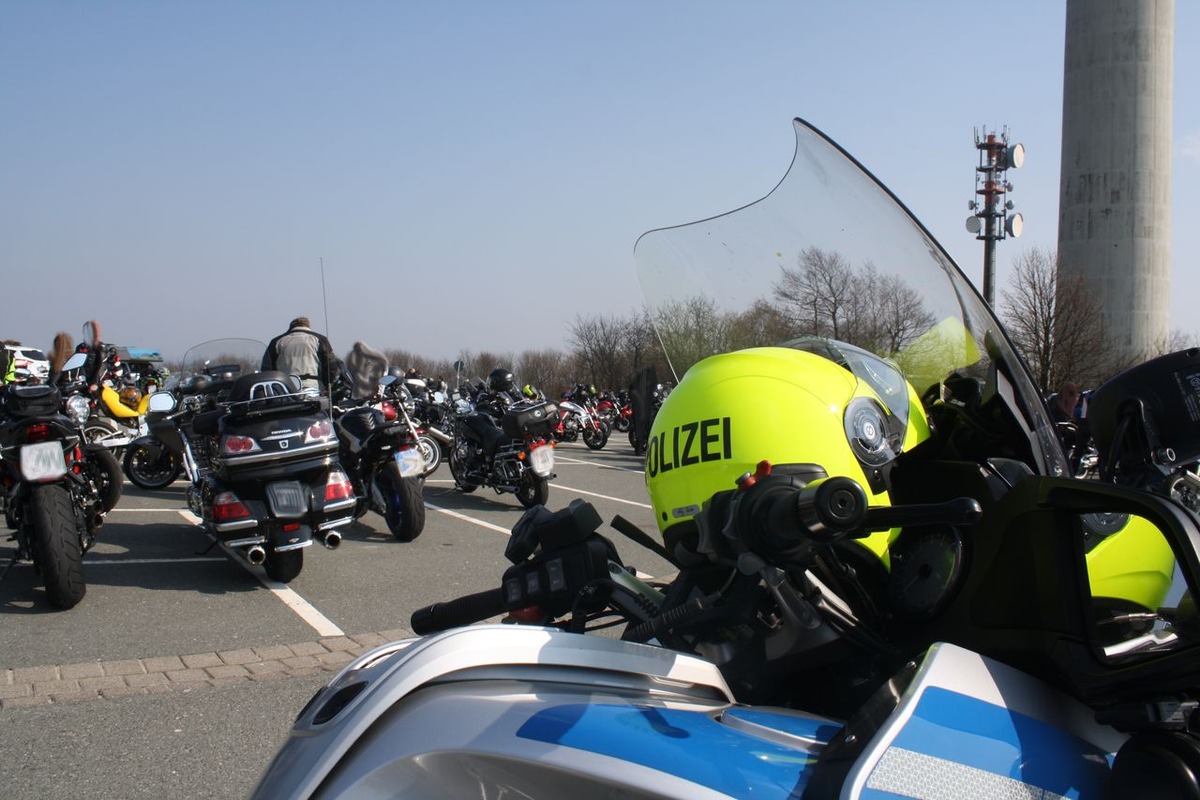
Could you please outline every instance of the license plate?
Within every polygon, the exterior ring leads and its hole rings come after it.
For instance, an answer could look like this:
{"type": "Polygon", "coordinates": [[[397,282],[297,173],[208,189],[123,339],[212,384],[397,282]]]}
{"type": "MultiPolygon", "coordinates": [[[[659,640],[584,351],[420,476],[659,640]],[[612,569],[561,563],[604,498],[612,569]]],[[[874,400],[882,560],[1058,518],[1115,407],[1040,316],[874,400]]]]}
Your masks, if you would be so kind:
{"type": "Polygon", "coordinates": [[[20,451],[21,473],[25,480],[33,482],[47,481],[57,479],[66,473],[66,463],[61,443],[54,441],[22,446],[20,451]]]}
{"type": "Polygon", "coordinates": [[[413,477],[423,475],[426,467],[426,463],[424,458],[419,449],[414,447],[401,450],[395,453],[395,459],[399,466],[402,477],[413,477]]]}
{"type": "Polygon", "coordinates": [[[268,485],[267,490],[267,498],[273,517],[301,517],[309,511],[306,493],[300,483],[295,481],[289,482],[275,482],[268,485]]]}

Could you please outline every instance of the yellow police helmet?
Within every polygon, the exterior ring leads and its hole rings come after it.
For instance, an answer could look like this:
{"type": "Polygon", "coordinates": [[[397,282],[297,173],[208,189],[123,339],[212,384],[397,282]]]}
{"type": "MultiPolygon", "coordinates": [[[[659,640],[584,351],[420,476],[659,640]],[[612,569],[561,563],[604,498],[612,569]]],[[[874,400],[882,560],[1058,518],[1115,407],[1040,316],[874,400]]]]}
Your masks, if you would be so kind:
{"type": "MultiPolygon", "coordinates": [[[[753,348],[712,356],[693,365],[666,399],[652,424],[646,455],[645,481],[661,533],[692,518],[714,493],[734,489],[739,476],[755,470],[757,463],[814,465],[827,475],[851,477],[864,488],[872,505],[888,505],[887,474],[895,457],[931,435],[918,396],[894,364],[862,350],[839,342],[813,340],[826,343],[812,352],[786,347],[753,348]]],[[[887,535],[867,545],[882,556],[887,544],[887,535]]]]}

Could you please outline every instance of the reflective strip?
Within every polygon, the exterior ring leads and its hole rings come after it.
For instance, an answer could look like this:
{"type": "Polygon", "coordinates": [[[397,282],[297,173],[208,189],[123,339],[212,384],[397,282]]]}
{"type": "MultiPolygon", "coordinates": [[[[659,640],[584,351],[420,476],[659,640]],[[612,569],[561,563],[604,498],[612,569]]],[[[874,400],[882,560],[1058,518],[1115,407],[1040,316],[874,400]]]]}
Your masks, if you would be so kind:
{"type": "Polygon", "coordinates": [[[984,798],[991,800],[1066,800],[1066,796],[1018,780],[951,761],[900,748],[892,747],[887,750],[871,773],[863,798],[873,797],[872,791],[921,800],[954,800],[965,797],[984,798]]]}

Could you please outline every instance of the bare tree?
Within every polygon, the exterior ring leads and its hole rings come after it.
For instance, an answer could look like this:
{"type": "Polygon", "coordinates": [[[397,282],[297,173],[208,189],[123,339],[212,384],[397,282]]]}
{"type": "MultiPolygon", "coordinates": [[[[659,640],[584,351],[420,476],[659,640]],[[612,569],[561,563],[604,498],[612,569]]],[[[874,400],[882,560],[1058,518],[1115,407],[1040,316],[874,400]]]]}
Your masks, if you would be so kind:
{"type": "Polygon", "coordinates": [[[574,354],[587,372],[576,379],[604,387],[616,386],[626,378],[627,370],[625,366],[624,347],[627,321],[613,316],[600,316],[585,318],[578,315],[572,327],[572,345],[574,354]]]}
{"type": "Polygon", "coordinates": [[[1016,262],[1011,288],[1002,291],[1002,314],[1004,323],[1015,345],[1025,359],[1042,391],[1052,391],[1068,378],[1085,386],[1098,384],[1127,365],[1116,364],[1112,348],[1101,323],[1100,306],[1081,274],[1059,274],[1056,255],[1049,250],[1034,248],[1023,253],[1016,262]]]}
{"type": "Polygon", "coordinates": [[[839,253],[811,247],[800,252],[796,269],[783,268],[780,280],[774,286],[774,296],[790,313],[800,332],[839,339],[843,337],[843,328],[853,295],[853,270],[849,262],[839,253]]]}

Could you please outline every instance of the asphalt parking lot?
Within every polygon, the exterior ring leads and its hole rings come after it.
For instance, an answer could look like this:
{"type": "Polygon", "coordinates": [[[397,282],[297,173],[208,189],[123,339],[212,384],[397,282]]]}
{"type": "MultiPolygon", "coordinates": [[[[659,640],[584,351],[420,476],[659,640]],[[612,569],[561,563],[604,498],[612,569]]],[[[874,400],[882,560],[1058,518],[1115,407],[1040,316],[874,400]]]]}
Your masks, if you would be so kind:
{"type": "MultiPolygon", "coordinates": [[[[99,543],[84,557],[88,594],[76,608],[65,612],[52,610],[30,565],[18,562],[0,582],[0,753],[0,794],[7,798],[100,797],[242,797],[250,790],[307,698],[345,662],[379,643],[409,635],[408,618],[420,606],[497,586],[507,562],[502,555],[509,531],[523,511],[516,499],[484,488],[466,496],[456,491],[444,464],[426,483],[427,524],[420,538],[408,544],[392,539],[382,519],[370,512],[348,530],[339,549],[308,548],[302,574],[285,587],[216,549],[185,508],[183,482],[156,493],[126,485],[124,497],[107,519],[99,543]]],[[[650,533],[655,527],[643,484],[642,463],[620,437],[601,452],[578,445],[559,445],[548,507],[558,509],[578,497],[592,503],[606,522],[619,514],[650,533]]],[[[612,531],[607,531],[628,563],[649,574],[663,574],[668,565],[612,531]]],[[[13,557],[13,543],[0,542],[0,569],[13,557]]]]}

